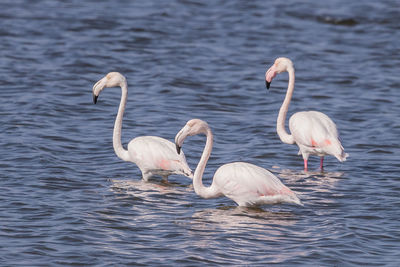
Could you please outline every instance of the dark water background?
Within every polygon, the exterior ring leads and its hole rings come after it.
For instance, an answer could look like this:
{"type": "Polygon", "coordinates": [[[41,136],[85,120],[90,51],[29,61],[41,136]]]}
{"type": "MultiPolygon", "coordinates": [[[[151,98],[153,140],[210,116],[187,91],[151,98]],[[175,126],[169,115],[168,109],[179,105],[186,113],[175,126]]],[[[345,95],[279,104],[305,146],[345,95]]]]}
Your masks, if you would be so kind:
{"type": "MultiPolygon", "coordinates": [[[[134,265],[156,266],[245,265],[265,265],[277,262],[282,265],[349,266],[399,266],[400,262],[400,71],[400,1],[306,1],[294,0],[269,2],[265,1],[82,1],[10,0],[0,2],[0,266],[134,265]],[[171,140],[188,119],[196,117],[207,120],[215,135],[214,149],[205,173],[205,183],[209,184],[216,167],[231,161],[247,161],[271,170],[286,184],[298,193],[305,206],[280,205],[251,209],[238,208],[227,198],[204,200],[195,195],[188,179],[173,175],[167,185],[157,178],[148,183],[141,182],[139,168],[116,158],[112,146],[112,129],[120,97],[120,89],[105,89],[96,105],[92,105],[92,85],[109,71],[119,71],[128,78],[129,97],[122,130],[123,144],[138,135],[157,135],[171,140]],[[351,155],[343,165],[331,157],[326,158],[325,173],[318,172],[318,157],[310,158],[310,173],[302,173],[302,159],[297,154],[297,147],[281,143],[275,132],[275,120],[287,86],[287,74],[282,74],[275,79],[269,92],[265,90],[264,73],[278,55],[290,57],[296,66],[296,87],[289,113],[313,108],[327,114],[337,123],[346,151],[351,155]]],[[[184,148],[189,164],[195,168],[205,141],[203,137],[194,137],[186,141],[184,148]]]]}

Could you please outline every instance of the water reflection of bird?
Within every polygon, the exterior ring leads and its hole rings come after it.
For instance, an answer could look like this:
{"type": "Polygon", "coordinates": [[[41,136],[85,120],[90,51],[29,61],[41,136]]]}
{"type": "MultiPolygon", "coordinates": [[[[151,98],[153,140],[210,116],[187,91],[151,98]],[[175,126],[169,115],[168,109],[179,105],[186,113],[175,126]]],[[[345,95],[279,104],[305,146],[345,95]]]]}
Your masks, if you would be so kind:
{"type": "Polygon", "coordinates": [[[246,226],[255,229],[263,229],[264,232],[268,228],[268,230],[275,230],[272,225],[288,226],[296,224],[297,219],[296,215],[287,211],[268,211],[256,208],[238,207],[224,207],[219,207],[215,209],[207,209],[196,211],[192,216],[192,220],[191,225],[194,226],[196,225],[200,228],[208,228],[212,226],[230,231],[236,232],[240,229],[247,230],[246,226]],[[212,225],[208,222],[214,223],[212,225]]]}
{"type": "Polygon", "coordinates": [[[121,87],[122,94],[117,116],[115,122],[113,134],[113,145],[116,155],[121,159],[125,161],[129,161],[134,163],[138,166],[142,173],[142,177],[146,182],[152,175],[160,175],[166,180],[169,175],[174,174],[184,175],[192,179],[193,175],[192,172],[187,163],[183,153],[177,154],[173,143],[165,139],[154,136],[142,136],[134,138],[129,142],[127,151],[122,145],[121,140],[122,119],[126,104],[128,91],[126,78],[121,74],[117,72],[110,72],[93,86],[93,100],[95,104],[101,91],[106,87],[121,87]]]}
{"type": "Polygon", "coordinates": [[[289,79],[287,93],[280,109],[277,121],[277,132],[282,142],[289,144],[296,143],[299,147],[299,152],[302,156],[304,161],[304,170],[307,171],[308,167],[308,158],[310,154],[321,156],[320,165],[321,171],[323,168],[324,155],[333,155],[341,162],[345,161],[348,154],[344,150],[338,137],[338,133],[335,123],[326,115],[320,112],[314,111],[308,111],[298,112],[292,115],[289,120],[289,127],[291,134],[286,132],[285,125],[286,116],[293,92],[295,79],[295,73],[292,61],[287,58],[282,57],[275,60],[274,64],[266,71],[266,87],[269,89],[272,79],[278,74],[285,71],[289,72],[289,79]]]}
{"type": "Polygon", "coordinates": [[[179,131],[175,138],[176,147],[179,154],[182,145],[186,137],[198,134],[205,134],[207,138],[206,144],[197,167],[194,173],[193,182],[193,186],[196,193],[203,198],[214,198],[224,195],[234,201],[240,206],[250,206],[266,204],[287,203],[292,203],[302,205],[295,193],[287,187],[275,176],[267,170],[252,164],[243,162],[236,162],[223,165],[215,173],[211,186],[205,187],[202,182],[202,178],[206,164],[210,156],[213,144],[213,135],[210,128],[206,122],[198,119],[192,119],[179,131]]]}

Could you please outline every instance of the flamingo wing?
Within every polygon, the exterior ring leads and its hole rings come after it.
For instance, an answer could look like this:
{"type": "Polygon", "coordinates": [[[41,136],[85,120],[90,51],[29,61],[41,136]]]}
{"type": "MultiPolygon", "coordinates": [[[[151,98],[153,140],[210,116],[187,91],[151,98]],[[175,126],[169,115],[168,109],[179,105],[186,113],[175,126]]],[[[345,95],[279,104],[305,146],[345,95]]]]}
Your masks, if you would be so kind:
{"type": "Polygon", "coordinates": [[[308,111],[306,112],[297,112],[290,118],[289,123],[289,127],[292,134],[297,144],[299,144],[310,147],[322,147],[327,145],[331,143],[333,139],[338,139],[338,135],[337,131],[336,126],[332,120],[326,115],[320,112],[312,111],[308,111]]]}

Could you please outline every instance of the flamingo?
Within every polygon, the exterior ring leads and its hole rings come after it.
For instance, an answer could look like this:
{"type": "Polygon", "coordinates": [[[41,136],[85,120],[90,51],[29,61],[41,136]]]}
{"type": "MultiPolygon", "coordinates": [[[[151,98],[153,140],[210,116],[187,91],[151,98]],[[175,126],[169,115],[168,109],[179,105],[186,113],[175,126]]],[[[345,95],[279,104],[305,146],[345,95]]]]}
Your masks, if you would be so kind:
{"type": "Polygon", "coordinates": [[[287,187],[275,176],[267,170],[258,166],[249,163],[241,162],[235,162],[226,164],[217,169],[210,187],[205,187],[202,182],[202,179],[206,164],[210,156],[213,144],[213,135],[211,130],[207,123],[199,119],[193,119],[188,121],[184,127],[176,134],[175,141],[177,152],[181,153],[181,148],[186,137],[198,134],[202,134],[206,135],[206,143],[199,162],[194,173],[193,182],[193,186],[196,194],[203,198],[215,198],[223,195],[233,200],[240,206],[255,206],[265,204],[290,203],[302,205],[300,200],[293,191],[287,187]]]}
{"type": "Polygon", "coordinates": [[[285,127],[285,122],[288,109],[294,89],[295,73],[292,61],[284,56],[276,59],[273,65],[266,71],[266,86],[268,90],[272,79],[278,74],[285,71],[289,72],[289,79],[287,93],[280,109],[277,121],[277,132],[280,138],[283,143],[292,144],[296,143],[299,148],[299,155],[302,155],[304,162],[304,170],[308,171],[308,158],[310,154],[320,156],[320,164],[321,172],[323,169],[324,155],[331,155],[336,157],[341,162],[345,161],[348,156],[340,142],[337,129],[335,124],[326,114],[316,111],[306,111],[298,112],[292,115],[289,120],[289,127],[291,134],[287,133],[285,127]]]}
{"type": "Polygon", "coordinates": [[[99,94],[105,87],[121,87],[122,93],[118,113],[116,117],[113,133],[113,145],[116,155],[122,160],[135,163],[141,171],[143,180],[148,181],[150,177],[157,175],[161,175],[166,182],[168,175],[175,174],[183,175],[193,179],[193,174],[186,161],[185,155],[183,153],[179,155],[176,152],[175,146],[172,142],[162,138],[154,136],[142,136],[134,138],[129,142],[127,151],[122,145],[121,140],[122,119],[126,105],[128,90],[126,78],[121,74],[117,72],[110,72],[93,86],[93,101],[96,105],[99,94]]]}

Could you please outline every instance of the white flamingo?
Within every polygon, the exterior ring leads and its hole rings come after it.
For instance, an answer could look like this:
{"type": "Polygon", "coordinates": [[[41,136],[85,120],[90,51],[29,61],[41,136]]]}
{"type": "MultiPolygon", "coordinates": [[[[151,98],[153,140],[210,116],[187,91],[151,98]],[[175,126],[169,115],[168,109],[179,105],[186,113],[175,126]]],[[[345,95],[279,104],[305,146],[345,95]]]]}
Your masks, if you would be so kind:
{"type": "Polygon", "coordinates": [[[110,72],[93,86],[93,100],[96,105],[100,92],[106,87],[121,87],[122,93],[118,113],[116,117],[113,133],[113,145],[116,155],[121,159],[125,161],[129,161],[134,163],[138,166],[142,173],[142,177],[146,182],[152,175],[161,175],[165,181],[170,174],[178,174],[193,178],[193,174],[186,161],[184,154],[177,155],[174,143],[162,138],[154,136],[143,136],[137,137],[131,140],[128,145],[128,150],[124,149],[121,142],[121,137],[122,119],[126,104],[128,91],[126,78],[121,74],[117,72],[110,72]]]}
{"type": "Polygon", "coordinates": [[[295,73],[292,61],[287,58],[281,57],[276,59],[273,65],[266,71],[266,86],[268,90],[272,79],[278,74],[285,71],[289,72],[289,81],[286,96],[281,106],[277,120],[277,132],[282,142],[289,144],[297,144],[299,148],[299,155],[302,155],[304,162],[304,170],[307,171],[308,167],[308,158],[310,154],[321,156],[320,165],[321,171],[323,168],[324,155],[333,155],[341,162],[345,161],[349,154],[345,153],[338,136],[338,132],[335,123],[326,115],[317,111],[308,111],[298,112],[292,115],[289,120],[289,127],[291,134],[287,133],[285,127],[285,122],[288,109],[294,89],[295,73]]]}
{"type": "Polygon", "coordinates": [[[195,193],[204,198],[215,198],[224,195],[234,201],[240,206],[250,206],[266,204],[287,203],[291,203],[303,205],[294,192],[287,187],[275,176],[267,170],[252,164],[243,162],[236,162],[223,165],[215,173],[211,186],[205,187],[202,182],[202,178],[206,164],[210,156],[213,144],[213,135],[207,123],[198,119],[193,119],[188,121],[184,127],[178,132],[175,138],[176,148],[179,154],[182,145],[186,137],[198,134],[206,134],[206,144],[199,162],[194,173],[193,182],[195,193]]]}

